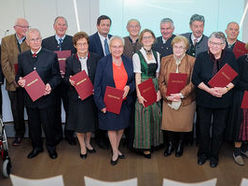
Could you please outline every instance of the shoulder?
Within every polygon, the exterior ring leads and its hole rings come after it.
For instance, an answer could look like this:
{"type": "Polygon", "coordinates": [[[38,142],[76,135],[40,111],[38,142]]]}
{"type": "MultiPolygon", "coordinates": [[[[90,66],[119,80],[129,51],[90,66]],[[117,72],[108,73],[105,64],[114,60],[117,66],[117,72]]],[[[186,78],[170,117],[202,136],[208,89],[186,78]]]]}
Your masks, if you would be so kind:
{"type": "Polygon", "coordinates": [[[98,37],[98,33],[97,32],[89,36],[90,41],[92,39],[94,39],[98,37]]]}
{"type": "Polygon", "coordinates": [[[185,33],[181,34],[183,36],[189,39],[189,38],[191,34],[192,33],[187,32],[189,33],[185,33]]]}
{"type": "Polygon", "coordinates": [[[173,59],[173,54],[166,56],[161,59],[161,65],[165,64],[173,60],[174,58],[173,59]]]}
{"type": "Polygon", "coordinates": [[[56,57],[58,55],[52,51],[45,48],[42,48],[40,52],[43,53],[48,56],[52,56],[56,57]]]}
{"type": "Polygon", "coordinates": [[[235,58],[235,56],[233,52],[230,50],[226,49],[224,50],[225,54],[224,54],[226,58],[235,58]]]}
{"type": "Polygon", "coordinates": [[[102,58],[97,54],[93,52],[90,52],[89,55],[90,55],[90,59],[92,59],[98,61],[102,58]]]}
{"type": "Polygon", "coordinates": [[[53,36],[49,36],[49,37],[43,39],[42,42],[44,43],[45,41],[45,43],[50,41],[54,39],[55,38],[54,34],[53,36]]]}
{"type": "Polygon", "coordinates": [[[30,50],[26,50],[28,51],[23,52],[20,54],[19,55],[20,57],[24,57],[28,55],[30,52],[30,50]]]}
{"type": "Polygon", "coordinates": [[[2,43],[6,42],[10,42],[11,40],[15,40],[15,36],[16,38],[15,34],[13,34],[8,36],[7,36],[2,39],[2,43]]]}

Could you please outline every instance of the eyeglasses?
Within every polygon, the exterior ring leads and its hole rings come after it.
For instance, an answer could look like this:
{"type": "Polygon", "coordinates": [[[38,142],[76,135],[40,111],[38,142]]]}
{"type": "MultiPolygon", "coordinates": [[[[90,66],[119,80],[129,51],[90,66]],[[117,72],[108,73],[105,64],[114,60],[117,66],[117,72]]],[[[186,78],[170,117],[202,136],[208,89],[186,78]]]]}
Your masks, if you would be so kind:
{"type": "Polygon", "coordinates": [[[177,47],[179,46],[173,46],[174,49],[178,49],[182,50],[186,48],[182,46],[177,47]]]}
{"type": "Polygon", "coordinates": [[[89,44],[87,43],[77,43],[76,46],[83,47],[83,46],[87,46],[89,44]]]}
{"type": "Polygon", "coordinates": [[[220,43],[209,41],[209,44],[213,46],[218,46],[219,47],[225,43],[220,43]]]}
{"type": "Polygon", "coordinates": [[[14,25],[21,28],[26,29],[30,28],[30,26],[17,25],[14,25]]]}
{"type": "Polygon", "coordinates": [[[142,39],[145,40],[154,38],[151,36],[144,36],[142,39]]]}
{"type": "Polygon", "coordinates": [[[115,46],[117,45],[110,45],[110,48],[116,49],[120,49],[124,47],[123,45],[115,46]]]}
{"type": "Polygon", "coordinates": [[[32,38],[34,39],[29,39],[30,42],[40,42],[41,40],[41,38],[32,38]]]}

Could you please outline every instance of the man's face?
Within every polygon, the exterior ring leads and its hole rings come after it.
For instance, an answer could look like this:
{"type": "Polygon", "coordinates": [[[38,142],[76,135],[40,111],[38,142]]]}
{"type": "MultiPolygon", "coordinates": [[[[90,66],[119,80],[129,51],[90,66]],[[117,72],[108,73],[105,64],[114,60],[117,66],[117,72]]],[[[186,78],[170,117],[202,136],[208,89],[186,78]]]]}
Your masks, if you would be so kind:
{"type": "Polygon", "coordinates": [[[164,23],[163,22],[160,26],[160,29],[162,36],[165,40],[168,40],[172,35],[174,31],[174,28],[172,24],[168,22],[164,23]]]}
{"type": "Polygon", "coordinates": [[[58,18],[55,24],[54,25],[54,29],[56,33],[59,37],[63,37],[64,36],[66,32],[68,27],[67,26],[66,21],[62,18],[58,18]]]}
{"type": "Polygon", "coordinates": [[[235,23],[230,23],[225,31],[226,34],[228,39],[232,40],[236,40],[239,34],[239,25],[235,23]]]}
{"type": "Polygon", "coordinates": [[[28,22],[24,19],[19,19],[14,27],[16,33],[19,38],[20,39],[26,36],[26,32],[28,31],[29,26],[28,22]]]}
{"type": "Polygon", "coordinates": [[[30,32],[28,36],[27,43],[30,47],[32,51],[36,52],[37,51],[40,49],[42,41],[41,42],[41,37],[39,33],[40,32],[35,31],[34,32],[30,32]]]}
{"type": "Polygon", "coordinates": [[[132,21],[128,24],[127,28],[128,32],[129,32],[130,36],[134,37],[138,37],[139,33],[141,28],[138,22],[136,21],[132,21]]]}
{"type": "Polygon", "coordinates": [[[110,30],[110,28],[111,24],[109,19],[103,19],[105,20],[101,20],[99,25],[97,25],[97,29],[100,34],[106,37],[110,30]]]}
{"type": "Polygon", "coordinates": [[[193,21],[191,25],[190,26],[191,29],[194,36],[194,37],[199,38],[203,35],[204,27],[204,23],[201,21],[193,21]]]}

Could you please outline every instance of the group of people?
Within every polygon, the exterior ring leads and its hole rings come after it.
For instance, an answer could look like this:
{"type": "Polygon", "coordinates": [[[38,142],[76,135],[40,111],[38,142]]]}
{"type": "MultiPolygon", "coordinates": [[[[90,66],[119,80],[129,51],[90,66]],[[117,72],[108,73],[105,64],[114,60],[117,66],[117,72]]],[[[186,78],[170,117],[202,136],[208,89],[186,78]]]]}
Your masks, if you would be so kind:
{"type": "Polygon", "coordinates": [[[86,159],[88,153],[96,153],[95,149],[91,144],[91,134],[95,134],[96,143],[102,148],[106,146],[108,137],[112,151],[111,164],[116,165],[119,159],[126,159],[125,155],[120,150],[119,146],[124,132],[127,145],[130,150],[136,150],[142,153],[145,158],[151,158],[153,150],[165,143],[164,157],[170,156],[175,149],[175,156],[179,157],[183,155],[185,141],[188,136],[196,137],[199,144],[198,155],[198,164],[202,165],[210,159],[210,167],[218,166],[219,152],[224,138],[236,143],[233,158],[237,164],[244,165],[242,155],[248,157],[248,150],[246,144],[248,138],[247,109],[240,108],[244,92],[248,89],[248,79],[245,74],[248,60],[246,45],[237,39],[239,32],[239,25],[235,22],[230,22],[225,31],[226,35],[222,32],[214,32],[208,37],[203,34],[205,20],[202,15],[194,14],[190,19],[189,25],[192,32],[179,35],[173,34],[175,28],[172,18],[163,18],[160,23],[161,36],[157,38],[151,30],[147,29],[141,30],[140,21],[131,18],[126,25],[130,36],[124,37],[110,35],[111,19],[105,15],[99,16],[97,20],[97,32],[90,36],[83,32],[79,32],[72,36],[65,34],[68,27],[67,20],[61,16],[57,17],[54,22],[55,35],[42,40],[40,31],[35,28],[29,28],[28,20],[21,18],[17,19],[14,28],[17,33],[4,37],[1,44],[1,68],[6,81],[6,87],[10,99],[15,129],[15,138],[12,145],[16,146],[20,145],[25,131],[25,125],[23,113],[24,104],[27,108],[29,133],[33,148],[27,157],[33,158],[43,151],[43,142],[41,136],[43,128],[46,139],[46,145],[49,155],[53,159],[57,158],[56,146],[61,140],[63,136],[61,121],[61,99],[66,113],[65,136],[70,145],[76,144],[75,134],[80,145],[80,158],[86,159]],[[44,96],[33,102],[24,89],[26,81],[23,77],[36,70],[45,85],[44,96]],[[85,99],[81,100],[75,88],[75,82],[70,78],[81,71],[85,71],[94,86],[94,94],[85,99]],[[105,91],[107,86],[123,90],[123,100],[119,114],[112,113],[107,110],[104,100],[105,91]],[[239,75],[224,87],[210,87],[209,81],[225,64],[229,64],[239,75]],[[168,95],[167,91],[169,78],[171,73],[182,73],[187,75],[185,87],[179,92],[168,95]],[[146,107],[145,104],[146,100],[142,95],[138,87],[144,80],[152,79],[156,92],[156,102],[146,107]],[[65,73],[59,69],[58,57],[54,51],[71,50],[71,56],[66,59],[65,73]],[[245,51],[241,57],[234,54],[233,50],[237,50],[237,46],[239,51],[245,51]]]}

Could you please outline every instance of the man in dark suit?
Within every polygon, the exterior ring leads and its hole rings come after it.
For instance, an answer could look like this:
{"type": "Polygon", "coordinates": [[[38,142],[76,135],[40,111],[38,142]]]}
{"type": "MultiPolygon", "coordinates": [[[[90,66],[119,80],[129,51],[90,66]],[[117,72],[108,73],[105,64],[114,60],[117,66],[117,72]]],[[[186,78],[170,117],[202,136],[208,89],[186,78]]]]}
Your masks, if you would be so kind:
{"type": "MultiPolygon", "coordinates": [[[[56,33],[56,34],[47,38],[43,39],[42,43],[42,47],[52,51],[57,51],[70,50],[72,54],[76,52],[76,51],[73,45],[72,40],[72,36],[68,35],[66,35],[66,33],[68,26],[67,20],[63,17],[59,16],[55,18],[55,19],[53,27],[56,33]]],[[[63,135],[62,123],[61,118],[61,100],[63,101],[64,111],[65,109],[66,116],[67,118],[68,106],[68,100],[67,91],[68,87],[64,81],[64,77],[62,81],[61,81],[60,85],[55,89],[56,99],[56,118],[57,138],[58,144],[61,139],[62,139],[63,135]]],[[[67,125],[65,122],[65,138],[68,142],[69,144],[74,145],[76,144],[76,141],[73,135],[74,135],[74,131],[68,130],[67,129],[67,125]]],[[[65,72],[61,72],[61,76],[63,77],[65,72]]]]}
{"type": "Polygon", "coordinates": [[[30,49],[29,48],[25,41],[26,37],[26,33],[29,27],[29,24],[27,20],[23,18],[17,18],[14,28],[16,33],[5,37],[2,39],[1,48],[1,59],[2,71],[6,79],[6,89],[10,98],[11,108],[14,124],[15,134],[15,138],[12,144],[14,146],[18,146],[20,145],[25,132],[24,111],[23,89],[19,87],[15,80],[15,77],[17,70],[18,54],[30,49]]]}
{"type": "Polygon", "coordinates": [[[110,39],[112,35],[109,34],[111,24],[111,20],[108,16],[104,15],[101,15],[97,20],[97,32],[89,37],[89,51],[97,54],[101,57],[103,57],[109,54],[109,39],[110,39]]]}
{"type": "Polygon", "coordinates": [[[169,18],[165,18],[161,20],[160,25],[160,31],[162,36],[161,36],[156,39],[156,41],[153,46],[153,49],[160,53],[160,56],[161,58],[168,55],[172,54],[172,49],[171,42],[175,36],[173,33],[175,28],[174,25],[173,20],[169,18]]]}
{"type": "Polygon", "coordinates": [[[203,34],[204,28],[205,20],[204,16],[196,14],[195,14],[191,16],[189,26],[190,24],[190,29],[193,31],[190,33],[181,34],[184,36],[189,40],[190,45],[188,51],[187,49],[187,54],[193,56],[193,57],[197,57],[199,53],[204,52],[208,50],[208,37],[203,34]]]}
{"type": "Polygon", "coordinates": [[[226,44],[226,48],[227,48],[234,52],[236,59],[240,58],[239,57],[248,53],[248,51],[245,47],[245,43],[242,42],[237,39],[239,34],[239,26],[237,22],[229,22],[225,31],[227,37],[226,44]],[[239,52],[236,52],[237,51],[239,52]]]}
{"type": "MultiPolygon", "coordinates": [[[[89,37],[89,51],[94,53],[98,54],[101,58],[109,54],[109,39],[110,39],[112,35],[109,34],[111,24],[111,20],[108,16],[104,15],[101,15],[97,20],[97,32],[89,37]]],[[[108,140],[106,137],[105,131],[98,129],[97,129],[95,133],[95,136],[96,142],[100,148],[107,148],[109,143],[108,144],[108,140]]]]}
{"type": "Polygon", "coordinates": [[[31,49],[23,53],[18,56],[18,72],[16,76],[16,80],[21,87],[25,86],[26,81],[23,77],[36,70],[45,85],[44,95],[40,98],[33,102],[25,90],[24,93],[24,99],[27,110],[30,137],[32,142],[33,150],[26,156],[30,159],[33,158],[43,151],[42,139],[41,137],[42,133],[41,126],[43,129],[45,134],[46,140],[46,145],[50,158],[54,159],[57,158],[56,146],[56,142],[54,122],[54,114],[55,96],[53,91],[58,84],[60,83],[61,79],[59,69],[58,59],[56,54],[48,50],[41,47],[41,37],[40,33],[38,29],[32,28],[27,33],[27,42],[31,49]]]}

